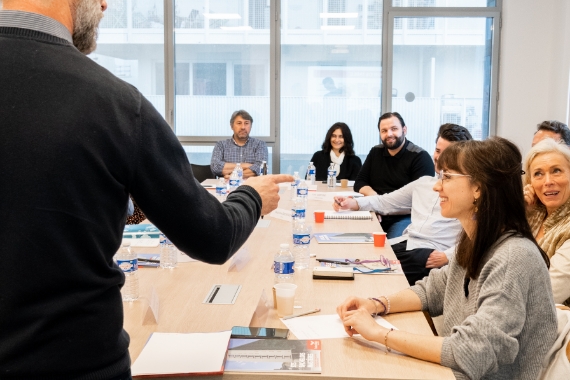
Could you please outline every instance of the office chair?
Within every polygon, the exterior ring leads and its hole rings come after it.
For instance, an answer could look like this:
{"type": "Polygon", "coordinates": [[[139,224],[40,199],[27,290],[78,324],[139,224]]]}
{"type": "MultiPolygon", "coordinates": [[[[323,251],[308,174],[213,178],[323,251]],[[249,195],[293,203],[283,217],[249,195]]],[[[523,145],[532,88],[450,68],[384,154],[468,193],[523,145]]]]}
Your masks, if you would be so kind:
{"type": "Polygon", "coordinates": [[[210,166],[211,165],[201,165],[191,164],[192,170],[195,178],[200,182],[204,181],[206,179],[215,179],[216,177],[212,172],[210,166]]]}

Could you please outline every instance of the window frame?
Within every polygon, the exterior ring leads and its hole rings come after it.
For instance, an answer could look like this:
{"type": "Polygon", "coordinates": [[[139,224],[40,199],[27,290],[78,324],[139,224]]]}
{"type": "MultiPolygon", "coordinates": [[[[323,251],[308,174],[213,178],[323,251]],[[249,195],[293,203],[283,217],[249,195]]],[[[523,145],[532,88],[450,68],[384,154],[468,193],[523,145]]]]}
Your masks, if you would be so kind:
{"type": "MultiPolygon", "coordinates": [[[[410,7],[392,6],[392,0],[383,0],[382,15],[382,53],[381,113],[391,110],[392,102],[392,87],[394,47],[393,43],[394,19],[401,17],[484,17],[493,19],[492,29],[493,33],[491,59],[491,73],[488,129],[483,131],[485,136],[491,136],[496,134],[497,126],[497,112],[499,97],[499,59],[502,7],[503,0],[496,0],[494,6],[484,7],[410,7]]],[[[273,157],[272,165],[274,173],[279,173],[281,169],[280,164],[281,157],[280,146],[280,103],[281,93],[280,89],[281,55],[281,0],[271,0],[270,4],[269,79],[270,115],[270,136],[256,137],[266,142],[272,149],[273,157]]],[[[166,120],[175,131],[175,80],[174,76],[175,50],[174,7],[175,0],[164,0],[164,30],[165,108],[166,120]]],[[[229,138],[225,136],[177,136],[183,145],[212,145],[220,140],[229,138]]]]}

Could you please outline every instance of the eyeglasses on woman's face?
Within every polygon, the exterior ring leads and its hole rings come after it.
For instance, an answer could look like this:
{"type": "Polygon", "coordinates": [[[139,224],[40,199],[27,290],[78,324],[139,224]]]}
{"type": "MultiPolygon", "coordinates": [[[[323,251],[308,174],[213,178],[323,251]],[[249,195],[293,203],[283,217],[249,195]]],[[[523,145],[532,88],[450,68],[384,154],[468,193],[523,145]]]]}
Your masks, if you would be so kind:
{"type": "Polygon", "coordinates": [[[444,183],[449,181],[454,177],[470,177],[472,176],[463,174],[455,173],[451,173],[447,172],[442,169],[442,170],[439,171],[439,177],[441,181],[442,187],[444,184],[444,183]]]}

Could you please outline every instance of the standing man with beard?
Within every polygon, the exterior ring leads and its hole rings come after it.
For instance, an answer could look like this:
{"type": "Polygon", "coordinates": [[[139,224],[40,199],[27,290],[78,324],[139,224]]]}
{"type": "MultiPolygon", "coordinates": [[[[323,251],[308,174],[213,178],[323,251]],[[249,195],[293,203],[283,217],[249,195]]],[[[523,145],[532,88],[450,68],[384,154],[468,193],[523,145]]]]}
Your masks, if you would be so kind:
{"type": "Polygon", "coordinates": [[[253,230],[260,216],[275,209],[279,200],[277,183],[293,181],[289,175],[252,177],[222,204],[196,181],[184,150],[168,124],[136,88],[117,78],[85,55],[94,50],[98,24],[107,6],[105,0],[4,0],[0,16],[0,109],[3,137],[0,141],[0,222],[0,263],[0,379],[105,379],[122,380],[130,378],[129,337],[123,329],[123,306],[120,292],[125,277],[112,258],[121,244],[129,193],[147,216],[179,249],[195,259],[221,265],[241,247],[253,230]]]}
{"type": "MultiPolygon", "coordinates": [[[[354,184],[354,190],[366,196],[389,193],[400,188],[413,181],[423,176],[434,176],[434,164],[429,154],[423,149],[406,139],[407,127],[401,115],[397,112],[389,112],[382,115],[379,119],[378,126],[382,143],[372,148],[365,161],[354,184]]],[[[404,230],[411,222],[410,211],[397,215],[383,215],[380,223],[388,238],[400,237],[404,230]]]]}

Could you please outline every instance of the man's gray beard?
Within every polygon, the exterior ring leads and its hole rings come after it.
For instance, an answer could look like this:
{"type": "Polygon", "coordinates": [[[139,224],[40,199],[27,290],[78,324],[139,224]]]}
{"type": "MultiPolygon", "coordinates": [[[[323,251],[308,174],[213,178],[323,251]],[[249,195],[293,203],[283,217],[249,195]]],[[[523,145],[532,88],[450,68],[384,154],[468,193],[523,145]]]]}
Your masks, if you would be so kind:
{"type": "Polygon", "coordinates": [[[97,46],[96,41],[98,33],[98,25],[103,16],[101,5],[99,0],[75,0],[75,7],[73,17],[74,26],[73,33],[73,44],[79,51],[85,54],[88,54],[95,50],[96,46],[97,46]]]}

